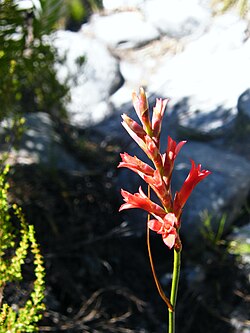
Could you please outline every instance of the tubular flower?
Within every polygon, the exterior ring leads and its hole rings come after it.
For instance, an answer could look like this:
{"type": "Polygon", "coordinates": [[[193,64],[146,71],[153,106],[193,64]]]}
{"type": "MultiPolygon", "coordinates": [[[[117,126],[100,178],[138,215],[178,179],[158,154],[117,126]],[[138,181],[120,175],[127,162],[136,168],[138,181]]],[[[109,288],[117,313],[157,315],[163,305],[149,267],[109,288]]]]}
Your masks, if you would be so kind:
{"type": "Polygon", "coordinates": [[[121,190],[121,193],[125,202],[127,202],[121,206],[119,210],[120,211],[126,209],[136,208],[140,208],[146,211],[155,216],[164,217],[166,214],[165,210],[161,207],[155,203],[150,200],[145,194],[140,187],[138,193],[132,194],[124,190],[121,190]]]}
{"type": "Polygon", "coordinates": [[[162,168],[162,157],[155,143],[152,138],[148,135],[140,125],[129,117],[123,113],[122,117],[123,121],[122,124],[129,134],[135,141],[139,146],[147,155],[153,162],[157,169],[158,168],[162,168]]]}
{"type": "Polygon", "coordinates": [[[207,170],[201,170],[201,163],[196,166],[194,161],[192,160],[191,159],[192,166],[190,171],[180,191],[176,193],[174,200],[174,210],[178,218],[181,214],[182,208],[183,208],[187,200],[191,194],[196,185],[202,180],[210,174],[211,174],[211,172],[207,170]]]}
{"type": "Polygon", "coordinates": [[[142,161],[135,156],[133,157],[128,154],[129,153],[120,154],[120,155],[122,159],[122,162],[119,163],[118,168],[123,167],[129,168],[130,169],[137,173],[140,173],[138,172],[148,175],[153,176],[154,173],[154,169],[147,164],[142,161]]]}
{"type": "Polygon", "coordinates": [[[156,143],[157,147],[159,147],[159,140],[161,131],[162,121],[164,114],[166,106],[169,100],[167,99],[161,100],[163,99],[156,99],[156,104],[154,108],[153,109],[152,124],[153,138],[156,143]]]}
{"type": "Polygon", "coordinates": [[[143,128],[147,133],[147,134],[151,136],[152,132],[151,124],[150,120],[148,103],[145,92],[143,88],[140,88],[139,95],[138,97],[135,91],[134,93],[133,91],[132,96],[133,105],[138,116],[143,126],[143,128]]]}
{"type": "Polygon", "coordinates": [[[161,234],[164,242],[170,249],[175,245],[176,241],[179,237],[177,232],[176,230],[177,220],[176,216],[172,213],[169,213],[164,216],[164,218],[157,217],[157,219],[153,219],[148,221],[148,227],[159,234],[161,234]]]}
{"type": "Polygon", "coordinates": [[[174,163],[177,156],[183,146],[186,142],[187,141],[182,141],[177,144],[169,135],[168,137],[168,141],[166,153],[163,156],[163,169],[164,179],[168,187],[169,187],[173,170],[174,166],[174,163]]]}
{"type": "Polygon", "coordinates": [[[140,147],[141,148],[144,150],[146,149],[145,141],[145,137],[147,134],[141,126],[135,121],[129,117],[125,114],[123,114],[122,117],[123,121],[122,124],[129,134],[140,147]]]}

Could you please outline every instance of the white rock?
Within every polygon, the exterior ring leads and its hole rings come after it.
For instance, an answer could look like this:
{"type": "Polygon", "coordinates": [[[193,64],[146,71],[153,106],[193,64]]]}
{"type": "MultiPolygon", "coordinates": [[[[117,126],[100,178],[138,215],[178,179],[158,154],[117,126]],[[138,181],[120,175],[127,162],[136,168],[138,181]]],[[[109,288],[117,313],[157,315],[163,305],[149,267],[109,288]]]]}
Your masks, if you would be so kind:
{"type": "Polygon", "coordinates": [[[131,8],[136,8],[140,6],[144,1],[145,0],[103,0],[103,8],[106,10],[110,11],[121,10],[131,8]]]}
{"type": "Polygon", "coordinates": [[[236,17],[229,15],[225,15],[216,19],[210,31],[197,40],[189,44],[184,51],[171,59],[166,60],[155,75],[154,82],[150,88],[151,91],[157,91],[157,95],[168,96],[173,99],[174,103],[178,103],[177,112],[179,109],[180,119],[180,127],[203,134],[223,134],[228,128],[236,116],[238,98],[250,85],[250,41],[244,43],[246,22],[236,17]]]}
{"type": "Polygon", "coordinates": [[[142,85],[140,82],[141,79],[145,73],[144,70],[143,66],[138,66],[138,63],[134,63],[126,61],[121,61],[120,64],[120,70],[122,75],[124,79],[135,87],[138,87],[142,85]]]}
{"type": "Polygon", "coordinates": [[[62,65],[58,63],[56,67],[57,69],[58,77],[61,82],[68,82],[70,87],[71,101],[67,102],[66,106],[69,116],[71,124],[83,128],[98,123],[111,113],[112,109],[107,101],[109,97],[119,86],[121,82],[121,77],[117,60],[112,56],[104,45],[98,41],[86,36],[81,32],[58,31],[55,35],[54,44],[58,51],[61,57],[66,57],[66,62],[62,65]],[[79,64],[79,59],[84,60],[83,65],[79,64]]]}
{"type": "Polygon", "coordinates": [[[135,88],[136,87],[127,86],[125,83],[121,88],[114,93],[110,98],[110,102],[113,104],[116,109],[120,109],[121,108],[126,104],[130,106],[129,108],[131,108],[132,102],[132,92],[135,88]]]}
{"type": "Polygon", "coordinates": [[[159,38],[159,34],[158,30],[149,23],[146,22],[143,17],[139,12],[123,12],[117,13],[107,16],[93,15],[91,22],[82,26],[83,31],[87,31],[93,33],[97,39],[99,39],[106,43],[109,47],[116,48],[127,48],[138,47],[158,38],[159,38]]]}
{"type": "Polygon", "coordinates": [[[211,15],[211,11],[207,5],[207,1],[191,0],[149,0],[151,1],[146,1],[145,6],[141,8],[144,10],[145,16],[147,20],[159,29],[162,33],[175,38],[179,38],[191,35],[197,36],[204,32],[208,25],[210,21],[211,15]]]}

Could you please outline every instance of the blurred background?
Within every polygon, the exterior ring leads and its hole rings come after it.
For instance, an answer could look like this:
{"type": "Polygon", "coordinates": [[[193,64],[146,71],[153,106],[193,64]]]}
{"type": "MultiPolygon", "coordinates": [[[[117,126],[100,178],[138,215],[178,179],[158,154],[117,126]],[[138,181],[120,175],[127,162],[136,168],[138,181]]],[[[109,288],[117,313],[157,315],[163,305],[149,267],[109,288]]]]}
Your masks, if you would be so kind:
{"type": "MultiPolygon", "coordinates": [[[[131,92],[144,86],[152,109],[156,98],[170,98],[162,132],[162,153],[166,148],[167,138],[170,134],[176,141],[189,140],[178,157],[173,178],[173,194],[180,188],[190,169],[190,158],[213,173],[195,189],[183,214],[181,233],[183,244],[183,259],[177,307],[177,333],[249,333],[250,229],[250,22],[249,1],[245,0],[115,0],[0,0],[0,153],[2,162],[12,165],[8,175],[10,203],[17,203],[22,207],[28,222],[34,225],[46,268],[45,312],[39,324],[39,332],[120,332],[155,333],[167,331],[167,310],[157,293],[148,261],[145,234],[146,216],[140,211],[117,213],[121,202],[120,187],[135,193],[141,184],[137,176],[128,170],[116,170],[120,159],[119,153],[125,151],[147,161],[143,154],[121,126],[121,114],[126,113],[136,120],[131,101],[131,92]]],[[[172,264],[172,253],[164,246],[161,237],[152,234],[152,249],[157,273],[166,293],[170,291],[172,264]]],[[[29,257],[22,272],[25,281],[5,286],[4,299],[14,308],[18,308],[30,293],[34,277],[29,257]]]]}

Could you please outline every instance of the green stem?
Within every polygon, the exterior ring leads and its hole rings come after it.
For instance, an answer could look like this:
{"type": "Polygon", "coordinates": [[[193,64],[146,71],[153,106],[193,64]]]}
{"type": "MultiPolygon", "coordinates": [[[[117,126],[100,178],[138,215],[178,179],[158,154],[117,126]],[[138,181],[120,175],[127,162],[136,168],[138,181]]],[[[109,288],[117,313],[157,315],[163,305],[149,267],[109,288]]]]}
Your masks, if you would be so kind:
{"type": "Polygon", "coordinates": [[[168,333],[175,333],[175,309],[177,297],[178,288],[180,272],[181,258],[181,250],[177,251],[174,248],[174,255],[173,274],[172,281],[171,292],[170,301],[173,307],[173,311],[170,310],[172,309],[168,309],[169,313],[169,328],[168,333]]]}

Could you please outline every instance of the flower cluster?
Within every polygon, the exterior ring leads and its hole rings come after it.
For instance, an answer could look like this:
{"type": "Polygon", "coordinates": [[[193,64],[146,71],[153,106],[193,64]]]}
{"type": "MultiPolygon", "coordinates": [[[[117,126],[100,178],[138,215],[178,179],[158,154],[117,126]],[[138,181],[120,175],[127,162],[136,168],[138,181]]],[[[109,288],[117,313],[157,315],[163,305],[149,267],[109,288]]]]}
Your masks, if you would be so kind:
{"type": "Polygon", "coordinates": [[[143,88],[140,88],[139,97],[133,92],[132,99],[135,110],[141,122],[142,126],[125,114],[121,115],[123,120],[122,124],[127,131],[152,162],[154,167],[150,166],[136,157],[125,153],[121,154],[122,162],[119,163],[118,167],[126,167],[137,173],[150,187],[155,192],[161,203],[162,207],[150,200],[140,187],[138,193],[132,194],[122,189],[121,193],[125,202],[119,210],[134,208],[140,208],[148,212],[153,218],[148,221],[148,227],[152,230],[162,235],[163,241],[170,249],[173,247],[177,250],[181,250],[181,242],[179,237],[180,221],[183,207],[194,188],[199,182],[211,173],[207,170],[202,170],[200,164],[196,165],[191,159],[192,166],[190,171],[179,192],[177,191],[173,199],[171,192],[171,179],[176,157],[186,141],[176,142],[169,136],[166,150],[162,155],[160,152],[160,136],[163,117],[168,100],[156,99],[156,102],[151,121],[147,99],[143,88]]]}

